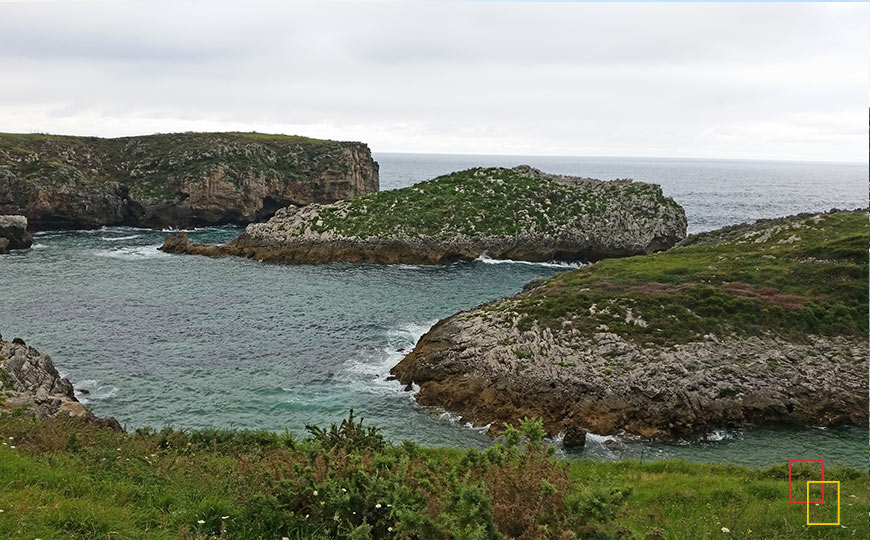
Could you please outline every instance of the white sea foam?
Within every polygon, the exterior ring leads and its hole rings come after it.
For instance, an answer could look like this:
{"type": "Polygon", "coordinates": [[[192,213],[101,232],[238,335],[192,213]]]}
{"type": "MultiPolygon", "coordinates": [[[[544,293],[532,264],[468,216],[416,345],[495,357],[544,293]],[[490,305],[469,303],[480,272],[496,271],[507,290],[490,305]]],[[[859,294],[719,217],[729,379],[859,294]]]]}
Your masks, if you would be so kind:
{"type": "MultiPolygon", "coordinates": [[[[350,384],[355,389],[366,393],[385,394],[403,390],[402,386],[395,380],[391,381],[387,380],[390,370],[408,353],[413,349],[420,337],[428,331],[436,321],[424,324],[407,323],[386,332],[386,345],[377,353],[360,358],[351,359],[346,364],[346,369],[353,377],[350,384]]],[[[419,390],[419,386],[413,384],[411,390],[406,393],[411,398],[419,390]]]]}
{"type": "Polygon", "coordinates": [[[538,262],[504,259],[493,259],[484,254],[474,260],[477,262],[488,264],[518,264],[539,266],[571,269],[580,267],[583,263],[551,262],[538,262]]]}
{"type": "Polygon", "coordinates": [[[48,246],[44,244],[38,243],[34,243],[33,245],[32,243],[31,249],[46,249],[48,246]]]}
{"type": "Polygon", "coordinates": [[[129,240],[141,237],[141,234],[135,234],[133,235],[124,236],[116,237],[103,237],[99,238],[103,241],[112,242],[118,241],[129,240]]]}
{"type": "Polygon", "coordinates": [[[91,379],[79,381],[74,384],[76,397],[83,405],[95,400],[98,401],[115,397],[119,391],[118,387],[111,385],[100,385],[97,380],[91,379]],[[83,389],[88,393],[82,393],[83,389]]]}
{"type": "Polygon", "coordinates": [[[734,436],[733,434],[727,431],[723,430],[717,430],[713,432],[708,434],[705,437],[707,441],[716,442],[728,439],[732,439],[734,436]]]}
{"type": "Polygon", "coordinates": [[[95,254],[98,256],[114,258],[131,261],[138,260],[142,260],[170,256],[158,249],[162,244],[156,244],[148,246],[135,246],[101,250],[96,250],[95,254]]]}

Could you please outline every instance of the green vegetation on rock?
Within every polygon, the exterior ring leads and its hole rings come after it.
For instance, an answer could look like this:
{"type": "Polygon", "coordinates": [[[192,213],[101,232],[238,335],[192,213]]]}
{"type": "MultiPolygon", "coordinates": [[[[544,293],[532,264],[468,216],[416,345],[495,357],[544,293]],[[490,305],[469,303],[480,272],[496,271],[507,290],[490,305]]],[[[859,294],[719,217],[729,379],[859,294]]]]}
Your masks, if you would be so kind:
{"type": "Polygon", "coordinates": [[[705,334],[759,335],[773,333],[799,342],[808,335],[868,336],[868,216],[866,212],[839,212],[813,217],[803,216],[761,223],[716,234],[704,233],[687,238],[681,247],[650,255],[606,260],[527,285],[525,292],[488,308],[515,314],[517,327],[528,330],[535,324],[580,332],[589,335],[603,328],[640,343],[673,344],[702,339],[705,334]]]}
{"type": "MultiPolygon", "coordinates": [[[[424,236],[439,239],[448,239],[458,235],[503,237],[524,234],[556,235],[589,219],[603,218],[610,212],[621,210],[634,199],[649,199],[667,208],[680,209],[674,201],[663,196],[658,185],[624,181],[602,182],[591,179],[579,179],[576,184],[558,180],[558,176],[548,175],[527,167],[511,168],[476,168],[449,174],[405,188],[364,195],[323,208],[318,215],[320,222],[310,227],[317,232],[329,231],[348,237],[393,236],[424,236]]],[[[655,216],[655,207],[638,205],[634,209],[645,216],[655,216]]]]}
{"type": "Polygon", "coordinates": [[[0,134],[0,180],[7,180],[6,193],[0,191],[0,199],[13,203],[1,211],[27,215],[36,225],[44,221],[50,226],[89,226],[93,224],[180,225],[172,220],[199,222],[251,221],[261,215],[264,204],[269,214],[284,204],[326,202],[377,190],[377,171],[367,148],[362,143],[321,140],[298,136],[230,132],[226,133],[180,133],[114,138],[63,136],[36,134],[0,134]],[[339,180],[346,184],[341,187],[322,186],[315,190],[308,185],[339,180]],[[184,210],[166,210],[187,205],[192,216],[183,215],[184,210]],[[358,178],[349,178],[351,168],[356,168],[358,178]]]}
{"type": "MultiPolygon", "coordinates": [[[[289,433],[209,430],[189,432],[140,430],[131,436],[74,420],[0,417],[0,536],[6,540],[73,538],[78,540],[131,539],[323,539],[561,539],[686,540],[730,538],[864,538],[868,506],[867,471],[832,468],[825,476],[841,481],[842,527],[806,527],[804,506],[788,504],[786,465],[760,470],[680,462],[569,462],[554,458],[541,440],[541,423],[526,420],[519,429],[508,428],[501,443],[487,450],[427,449],[408,442],[397,446],[384,441],[377,431],[350,420],[329,429],[311,429],[313,437],[300,441],[289,433]]],[[[815,479],[810,468],[793,471],[798,480],[815,479]]]]}

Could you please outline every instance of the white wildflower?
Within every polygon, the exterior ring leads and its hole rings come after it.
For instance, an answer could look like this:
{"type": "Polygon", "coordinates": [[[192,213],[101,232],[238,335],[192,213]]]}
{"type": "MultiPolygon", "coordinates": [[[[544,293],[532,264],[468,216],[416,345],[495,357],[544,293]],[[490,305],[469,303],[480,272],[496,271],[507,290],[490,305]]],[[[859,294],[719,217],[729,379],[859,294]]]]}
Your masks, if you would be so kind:
{"type": "Polygon", "coordinates": [[[727,534],[731,532],[729,528],[723,526],[721,529],[722,532],[727,534]]]}
{"type": "Polygon", "coordinates": [[[200,520],[197,521],[198,524],[205,524],[205,521],[200,519],[200,520]]]}
{"type": "Polygon", "coordinates": [[[376,509],[380,509],[382,505],[379,503],[378,502],[375,506],[376,509]]]}

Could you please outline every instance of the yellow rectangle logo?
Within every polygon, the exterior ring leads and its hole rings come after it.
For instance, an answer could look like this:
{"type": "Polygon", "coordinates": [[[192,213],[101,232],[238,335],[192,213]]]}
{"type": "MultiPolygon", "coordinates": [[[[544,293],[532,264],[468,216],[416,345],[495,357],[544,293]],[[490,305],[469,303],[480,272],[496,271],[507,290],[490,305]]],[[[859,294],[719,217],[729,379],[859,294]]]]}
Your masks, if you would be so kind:
{"type": "Polygon", "coordinates": [[[840,481],[806,481],[806,491],[807,495],[806,499],[807,503],[806,505],[807,511],[807,525],[824,525],[835,526],[840,524],[840,481]],[[810,484],[832,484],[836,485],[837,495],[837,521],[832,523],[816,522],[810,522],[810,484]]]}

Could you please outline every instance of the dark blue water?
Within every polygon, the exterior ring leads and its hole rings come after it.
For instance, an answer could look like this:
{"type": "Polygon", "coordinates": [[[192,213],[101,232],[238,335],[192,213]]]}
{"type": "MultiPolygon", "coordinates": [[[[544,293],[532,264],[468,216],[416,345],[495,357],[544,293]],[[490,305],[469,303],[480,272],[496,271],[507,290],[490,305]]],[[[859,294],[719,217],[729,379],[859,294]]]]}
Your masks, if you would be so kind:
{"type": "MultiPolygon", "coordinates": [[[[399,384],[385,380],[389,370],[434,322],[453,313],[520,290],[527,281],[566,269],[558,266],[477,261],[439,267],[350,265],[284,266],[241,260],[166,255],[157,250],[165,232],[113,227],[97,231],[41,233],[33,249],[0,258],[0,331],[7,339],[17,335],[53,357],[60,371],[90,394],[81,397],[98,414],[115,416],[129,426],[289,428],[302,434],[305,424],[339,421],[351,407],[394,439],[411,439],[429,445],[485,446],[490,440],[481,429],[462,426],[452,416],[418,406],[399,384]]],[[[605,178],[628,177],[662,183],[664,191],[686,207],[691,230],[708,229],[735,222],[811,210],[867,205],[867,168],[863,165],[586,158],[537,158],[395,155],[377,155],[384,190],[470,166],[530,164],[547,171],[605,178]]],[[[666,445],[614,438],[590,437],[585,454],[608,460],[628,456],[649,459],[678,456],[694,460],[764,465],[795,457],[822,457],[834,462],[866,467],[867,428],[821,430],[750,429],[713,434],[709,441],[666,445]]],[[[195,241],[218,242],[234,237],[240,230],[229,227],[192,231],[195,241]]]]}

